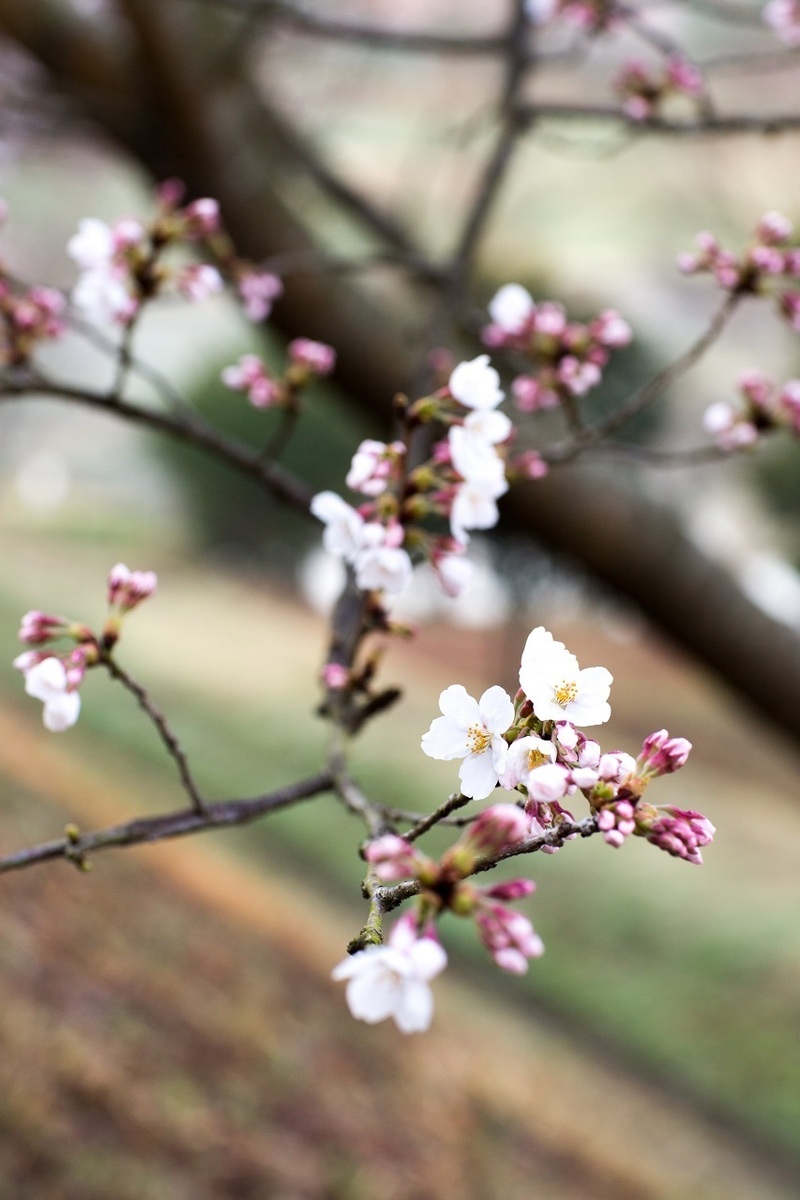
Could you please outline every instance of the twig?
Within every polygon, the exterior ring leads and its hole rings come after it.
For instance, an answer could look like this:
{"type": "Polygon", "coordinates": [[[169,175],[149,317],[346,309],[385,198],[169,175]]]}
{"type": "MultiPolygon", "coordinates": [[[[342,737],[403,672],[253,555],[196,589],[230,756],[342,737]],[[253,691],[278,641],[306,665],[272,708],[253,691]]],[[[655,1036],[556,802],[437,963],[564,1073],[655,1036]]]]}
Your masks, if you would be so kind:
{"type": "Polygon", "coordinates": [[[187,758],[177,737],[170,727],[165,717],[152,700],[146,690],[115,662],[108,651],[103,651],[100,660],[113,679],[119,682],[134,696],[157,730],[167,752],[176,764],[181,782],[191,801],[195,812],[203,814],[206,810],[206,805],[195,783],[189,767],[187,758]]]}
{"type": "Polygon", "coordinates": [[[142,407],[122,398],[75,387],[27,371],[22,374],[8,372],[0,377],[0,402],[22,399],[32,395],[40,395],[75,403],[155,429],[176,439],[201,447],[253,479],[267,490],[300,509],[307,510],[314,492],[296,476],[278,464],[261,461],[260,453],[235,440],[224,436],[193,412],[177,416],[142,407]]]}
{"type": "Polygon", "coordinates": [[[80,862],[89,854],[103,849],[155,842],[217,828],[242,825],[268,814],[331,790],[334,781],[327,771],[278,790],[253,798],[208,804],[202,812],[190,809],[136,820],[82,835],[71,829],[66,836],[0,858],[0,873],[24,868],[46,861],[61,858],[80,862]]]}
{"type": "Polygon", "coordinates": [[[732,292],[727,295],[705,331],[685,353],[638,389],[605,420],[593,426],[586,426],[568,441],[552,445],[541,452],[543,457],[549,462],[564,462],[573,459],[590,445],[594,445],[619,429],[642,411],[694,365],[719,337],[742,298],[740,293],[732,292]]]}

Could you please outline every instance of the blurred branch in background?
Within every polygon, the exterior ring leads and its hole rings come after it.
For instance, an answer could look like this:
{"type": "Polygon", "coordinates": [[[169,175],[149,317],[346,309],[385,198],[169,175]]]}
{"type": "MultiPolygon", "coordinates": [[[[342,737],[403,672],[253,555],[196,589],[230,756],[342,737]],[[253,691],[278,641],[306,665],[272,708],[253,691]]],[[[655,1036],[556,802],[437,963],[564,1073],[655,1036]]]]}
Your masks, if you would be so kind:
{"type": "MultiPolygon", "coordinates": [[[[490,34],[412,33],[284,4],[174,2],[166,5],[145,0],[121,0],[90,17],[58,0],[0,0],[0,28],[15,47],[46,70],[51,89],[69,98],[70,107],[157,177],[184,177],[192,194],[219,196],[228,227],[241,250],[257,261],[301,264],[285,276],[285,292],[273,319],[288,337],[303,333],[338,347],[337,380],[372,430],[390,430],[393,395],[420,381],[431,348],[469,336],[491,264],[481,253],[504,184],[526,131],[535,135],[548,117],[575,117],[583,123],[624,124],[632,136],[790,131],[800,123],[800,112],[763,113],[757,90],[736,93],[756,111],[730,115],[718,101],[712,111],[675,122],[656,113],[635,121],[619,106],[548,100],[538,71],[542,31],[526,27],[523,3],[508,4],[490,34]],[[495,140],[478,167],[469,153],[472,185],[448,214],[449,250],[426,247],[401,215],[402,197],[388,210],[303,130],[288,101],[264,92],[260,65],[289,33],[334,41],[343,50],[452,52],[495,63],[481,83],[482,122],[495,140]],[[344,214],[363,250],[352,256],[398,268],[391,286],[373,286],[355,275],[312,270],[310,265],[330,258],[325,230],[344,214]]],[[[704,560],[672,512],[621,480],[570,468],[568,476],[556,470],[524,499],[508,499],[505,513],[515,529],[572,556],[642,608],[658,626],[722,676],[752,705],[790,732],[800,732],[800,662],[796,635],[758,611],[726,573],[704,560]]],[[[750,21],[753,14],[710,4],[691,6],[704,16],[750,21]]],[[[564,79],[572,87],[568,57],[564,79]]]]}

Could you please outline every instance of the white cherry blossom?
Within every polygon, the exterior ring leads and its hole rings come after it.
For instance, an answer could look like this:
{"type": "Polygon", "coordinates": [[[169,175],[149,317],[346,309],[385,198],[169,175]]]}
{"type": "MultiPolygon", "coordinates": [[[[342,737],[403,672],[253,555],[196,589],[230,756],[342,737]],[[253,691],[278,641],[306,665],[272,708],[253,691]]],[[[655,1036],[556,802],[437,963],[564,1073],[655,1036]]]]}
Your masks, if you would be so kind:
{"type": "Polygon", "coordinates": [[[476,701],[462,685],[455,684],[441,692],[439,703],[442,716],[435,719],[422,739],[421,748],[429,757],[443,760],[464,759],[458,774],[463,795],[477,799],[488,797],[505,771],[508,747],[502,735],[508,730],[514,720],[514,705],[507,693],[498,685],[492,686],[476,701]]]}
{"type": "Polygon", "coordinates": [[[489,315],[494,323],[507,333],[514,334],[522,330],[536,310],[535,304],[529,292],[519,284],[509,283],[500,288],[488,306],[489,315]]]}
{"type": "Polygon", "coordinates": [[[494,409],[504,398],[504,394],[500,387],[500,380],[497,371],[489,365],[489,355],[481,355],[474,359],[458,364],[450,376],[448,386],[451,393],[461,404],[470,409],[494,409]]]}
{"type": "Polygon", "coordinates": [[[508,490],[508,483],[503,479],[475,481],[468,480],[457,486],[451,507],[450,518],[452,535],[459,543],[466,544],[469,539],[467,530],[492,528],[498,522],[499,516],[496,500],[508,490]]]}
{"type": "Polygon", "coordinates": [[[556,756],[556,747],[553,742],[534,735],[530,735],[519,738],[513,742],[508,753],[507,768],[501,783],[511,791],[520,783],[527,788],[531,772],[544,765],[554,763],[556,756]]]}
{"type": "Polygon", "coordinates": [[[62,732],[76,723],[79,715],[81,702],[78,691],[68,691],[68,679],[66,669],[60,659],[51,656],[43,659],[25,671],[25,687],[26,693],[43,702],[43,721],[46,728],[53,732],[62,732]]]}
{"type": "Polygon", "coordinates": [[[536,716],[541,720],[568,721],[577,726],[597,725],[606,722],[610,716],[608,698],[613,676],[603,667],[580,668],[577,659],[541,625],[530,633],[523,651],[519,676],[521,687],[532,703],[536,716]]]}
{"type": "Polygon", "coordinates": [[[448,440],[452,465],[464,481],[480,484],[486,482],[494,485],[502,482],[505,477],[505,464],[492,443],[473,433],[464,426],[452,426],[449,431],[448,440]]]}
{"type": "Polygon", "coordinates": [[[326,525],[323,537],[323,545],[328,552],[344,559],[348,562],[352,562],[363,547],[363,531],[365,523],[360,514],[333,491],[324,491],[314,496],[310,505],[310,512],[326,525]]]}
{"type": "Polygon", "coordinates": [[[346,999],[351,1015],[370,1024],[392,1017],[400,1030],[405,1033],[422,1032],[429,1028],[433,1013],[433,998],[429,983],[447,965],[447,956],[439,942],[430,936],[418,937],[411,921],[402,918],[395,926],[386,945],[372,946],[347,957],[334,968],[331,976],[336,980],[347,980],[346,999]]]}

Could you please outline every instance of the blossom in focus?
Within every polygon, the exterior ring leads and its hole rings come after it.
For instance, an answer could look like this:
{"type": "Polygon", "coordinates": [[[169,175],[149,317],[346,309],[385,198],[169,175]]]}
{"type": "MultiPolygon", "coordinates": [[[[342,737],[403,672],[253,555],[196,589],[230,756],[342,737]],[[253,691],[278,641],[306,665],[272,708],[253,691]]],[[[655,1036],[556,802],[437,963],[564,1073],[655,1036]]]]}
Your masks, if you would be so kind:
{"type": "Polygon", "coordinates": [[[477,702],[462,685],[451,685],[440,694],[439,703],[442,716],[435,719],[422,739],[421,748],[429,757],[442,760],[464,759],[458,774],[463,795],[477,799],[488,797],[505,771],[508,747],[502,735],[508,730],[514,719],[514,704],[504,689],[496,685],[484,692],[477,702]]]}
{"type": "Polygon", "coordinates": [[[716,830],[713,824],[702,814],[693,810],[683,810],[673,806],[656,810],[657,816],[647,829],[646,836],[649,841],[674,856],[682,858],[697,865],[703,864],[701,847],[711,843],[716,830]]]}
{"type": "Polygon", "coordinates": [[[75,724],[79,716],[81,701],[78,692],[70,689],[70,683],[66,668],[61,660],[50,655],[24,670],[26,693],[43,702],[43,721],[46,728],[53,732],[62,732],[75,724]]]}
{"type": "Polygon", "coordinates": [[[346,999],[351,1015],[370,1024],[392,1017],[400,1030],[405,1033],[422,1032],[429,1028],[433,1013],[433,997],[429,984],[447,965],[446,953],[438,941],[426,934],[420,937],[413,917],[409,916],[400,919],[395,925],[387,943],[382,946],[371,946],[346,958],[335,967],[332,973],[334,980],[347,980],[346,999]]]}
{"type": "Polygon", "coordinates": [[[508,755],[506,772],[501,782],[505,788],[512,790],[521,784],[527,788],[531,772],[544,765],[556,762],[556,745],[552,742],[534,735],[519,737],[511,744],[508,755]]]}
{"type": "Polygon", "coordinates": [[[595,725],[606,722],[610,716],[608,698],[613,677],[604,667],[580,668],[576,658],[541,625],[529,634],[523,651],[519,675],[520,685],[532,703],[535,714],[540,720],[567,721],[579,726],[595,725]]]}
{"type": "MultiPolygon", "coordinates": [[[[527,917],[498,901],[487,898],[476,907],[475,918],[481,940],[489,951],[496,965],[505,970],[515,974],[523,974],[528,970],[528,959],[540,957],[544,952],[544,945],[527,917]]],[[[524,884],[530,881],[516,881],[524,884]]],[[[491,896],[491,890],[485,894],[491,896]]]]}
{"type": "Polygon", "coordinates": [[[489,365],[489,355],[481,355],[474,359],[458,364],[450,376],[448,383],[449,392],[465,407],[472,409],[492,409],[502,402],[504,395],[500,387],[500,380],[497,371],[489,365]]]}

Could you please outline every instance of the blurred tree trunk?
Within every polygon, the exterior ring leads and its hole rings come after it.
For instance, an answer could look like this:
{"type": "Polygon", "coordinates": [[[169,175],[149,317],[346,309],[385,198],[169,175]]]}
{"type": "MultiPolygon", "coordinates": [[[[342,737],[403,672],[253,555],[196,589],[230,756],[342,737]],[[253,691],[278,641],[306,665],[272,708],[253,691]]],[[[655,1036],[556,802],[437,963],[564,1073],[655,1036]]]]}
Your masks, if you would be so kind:
{"type": "MultiPolygon", "coordinates": [[[[54,85],[156,178],[181,177],[193,195],[211,195],[220,199],[226,223],[242,253],[258,261],[288,251],[315,251],[313,233],[283,199],[286,173],[302,178],[305,167],[280,122],[273,119],[248,79],[240,58],[220,51],[233,44],[236,28],[230,16],[191,0],[119,0],[125,19],[111,23],[83,17],[58,0],[0,0],[0,31],[44,65],[54,85]]],[[[800,735],[800,640],[753,606],[725,572],[705,558],[684,534],[675,516],[633,490],[581,467],[568,467],[505,498],[503,523],[580,562],[589,572],[634,602],[660,629],[722,677],[761,714],[786,731],[800,735]]],[[[275,312],[275,322],[288,336],[307,335],[337,347],[339,383],[377,431],[390,427],[392,395],[410,386],[422,342],[417,304],[390,305],[348,278],[309,271],[288,276],[285,296],[275,312]]],[[[403,231],[386,220],[385,243],[403,243],[403,231]]]]}

